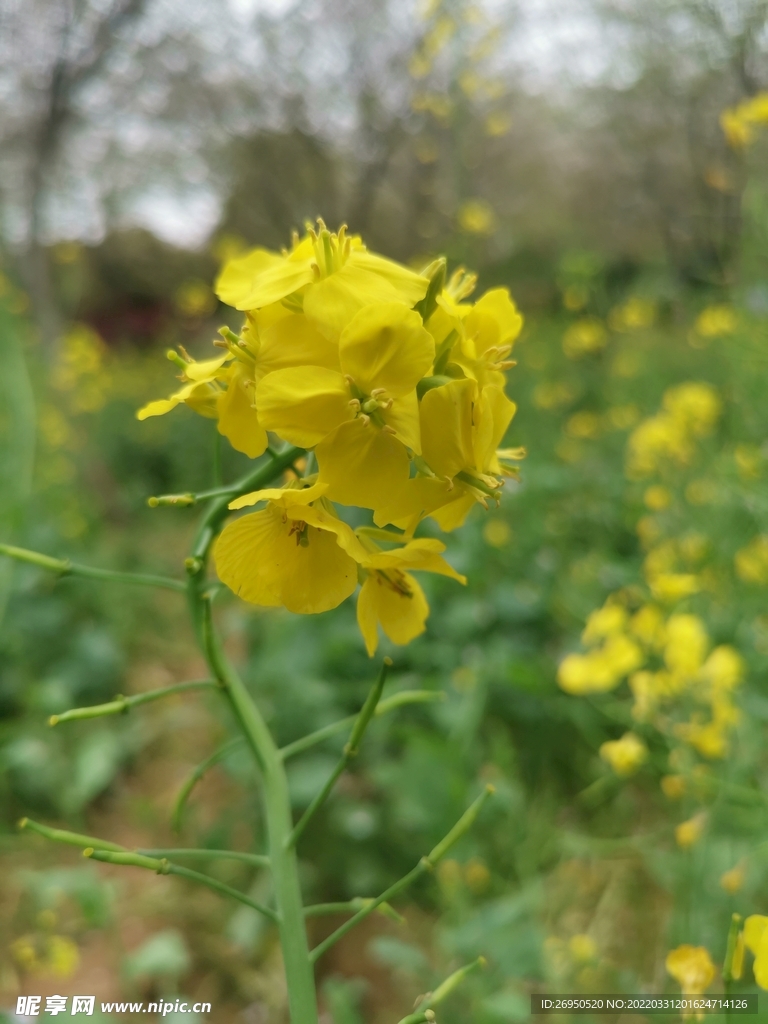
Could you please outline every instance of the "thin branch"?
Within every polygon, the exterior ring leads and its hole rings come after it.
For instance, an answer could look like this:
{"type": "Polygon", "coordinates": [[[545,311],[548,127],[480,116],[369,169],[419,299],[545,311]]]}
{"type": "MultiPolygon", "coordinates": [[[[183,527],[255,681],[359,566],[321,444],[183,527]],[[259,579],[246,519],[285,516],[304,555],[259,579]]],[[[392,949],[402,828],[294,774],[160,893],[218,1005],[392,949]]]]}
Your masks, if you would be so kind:
{"type": "Polygon", "coordinates": [[[54,829],[25,817],[19,821],[18,827],[23,830],[30,830],[39,834],[50,840],[77,847],[81,849],[92,848],[120,852],[124,851],[124,847],[108,841],[64,830],[54,829]]]}
{"type": "Polygon", "coordinates": [[[172,863],[165,859],[158,859],[138,852],[130,851],[117,844],[94,837],[48,827],[24,817],[19,823],[19,827],[36,832],[51,840],[80,848],[86,857],[99,861],[139,867],[161,874],[172,874],[196,882],[232,898],[260,912],[272,920],[277,922],[277,914],[272,910],[260,904],[241,892],[211,877],[172,863]]]}
{"type": "Polygon", "coordinates": [[[114,582],[158,587],[184,593],[187,587],[184,582],[168,577],[149,574],[140,574],[101,569],[77,564],[65,559],[56,559],[41,553],[5,544],[0,544],[0,554],[14,559],[32,564],[62,576],[80,576],[114,582]]]}
{"type": "Polygon", "coordinates": [[[196,882],[222,894],[228,896],[261,913],[277,923],[278,917],[276,912],[235,889],[207,875],[172,863],[165,859],[153,858],[129,851],[116,852],[88,847],[83,852],[83,856],[102,862],[130,866],[134,866],[153,871],[158,874],[178,876],[196,882]]]}
{"type": "Polygon", "coordinates": [[[354,927],[360,923],[384,902],[389,902],[422,874],[433,869],[435,865],[471,828],[485,802],[494,791],[494,787],[488,784],[482,793],[469,807],[445,837],[407,874],[347,921],[311,951],[310,958],[314,964],[330,948],[354,927]]]}
{"type": "MultiPolygon", "coordinates": [[[[310,905],[304,908],[304,917],[314,917],[345,913],[354,913],[366,907],[373,902],[372,898],[357,897],[345,902],[333,902],[310,905]]],[[[399,914],[387,903],[381,903],[376,909],[384,916],[400,924],[404,923],[404,918],[399,914]]]]}
{"type": "Polygon", "coordinates": [[[118,694],[113,701],[103,704],[72,709],[49,717],[49,726],[53,726],[70,721],[88,719],[126,713],[133,707],[147,703],[185,691],[199,689],[219,689],[219,684],[213,680],[198,680],[185,682],[127,697],[118,694]]]}
{"type": "Polygon", "coordinates": [[[485,957],[479,956],[476,960],[460,968],[454,972],[437,987],[432,993],[428,993],[417,1005],[416,1011],[426,1012],[432,1009],[450,995],[463,981],[467,976],[477,970],[485,967],[487,963],[485,957]]]}
{"type": "Polygon", "coordinates": [[[182,817],[188,800],[195,786],[209,769],[224,759],[231,750],[241,745],[245,742],[243,737],[238,736],[226,742],[194,768],[181,787],[173,807],[171,817],[173,831],[178,834],[181,829],[182,817]]]}
{"type": "Polygon", "coordinates": [[[139,854],[150,857],[186,857],[194,859],[224,859],[240,861],[256,867],[269,867],[270,863],[268,856],[250,853],[217,849],[195,848],[174,848],[170,849],[142,849],[136,850],[139,854]]]}
{"type": "MultiPolygon", "coordinates": [[[[281,748],[280,755],[284,760],[303,752],[344,730],[353,724],[356,719],[357,715],[351,715],[321,728],[281,748]]],[[[395,694],[381,701],[376,708],[374,715],[378,717],[405,705],[445,700],[445,695],[442,691],[420,690],[406,690],[395,694]]]]}
{"type": "Polygon", "coordinates": [[[357,755],[361,741],[379,702],[389,668],[392,664],[392,659],[385,657],[378,677],[353,725],[349,740],[345,747],[341,758],[323,787],[310,804],[288,837],[286,847],[289,848],[295,845],[313,816],[325,802],[339,777],[357,755]]]}

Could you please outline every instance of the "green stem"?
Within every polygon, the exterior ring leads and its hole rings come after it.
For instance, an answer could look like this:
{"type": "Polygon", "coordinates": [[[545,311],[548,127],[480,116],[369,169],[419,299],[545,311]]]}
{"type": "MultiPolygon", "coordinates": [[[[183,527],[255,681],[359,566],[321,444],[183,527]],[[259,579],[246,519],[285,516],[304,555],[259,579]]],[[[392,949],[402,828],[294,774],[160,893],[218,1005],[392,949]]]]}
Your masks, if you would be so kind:
{"type": "Polygon", "coordinates": [[[390,901],[426,871],[430,871],[435,865],[471,828],[484,803],[494,791],[494,787],[487,785],[483,792],[470,806],[445,837],[406,875],[391,886],[378,897],[372,900],[353,917],[342,925],[315,948],[310,953],[313,963],[346,934],[383,903],[390,901]]]}
{"type": "Polygon", "coordinates": [[[185,584],[181,581],[167,577],[155,575],[113,571],[73,563],[66,559],[56,559],[40,553],[5,544],[0,544],[0,554],[31,564],[63,576],[78,576],[114,582],[156,587],[181,592],[186,590],[185,584]]]}
{"type": "Polygon", "coordinates": [[[186,857],[199,860],[220,859],[241,861],[255,867],[269,867],[269,858],[264,855],[217,849],[195,848],[170,848],[168,849],[140,849],[136,851],[140,854],[151,857],[186,857]]]}
{"type": "Polygon", "coordinates": [[[70,721],[97,718],[116,714],[125,713],[134,707],[185,691],[199,689],[218,688],[218,684],[212,680],[197,680],[182,683],[127,697],[119,695],[112,701],[104,704],[72,709],[49,717],[49,725],[53,726],[70,721]]]}
{"type": "MultiPolygon", "coordinates": [[[[354,913],[367,906],[374,899],[357,897],[349,901],[324,903],[307,906],[304,910],[305,917],[313,917],[344,913],[354,913]]],[[[404,918],[399,914],[387,903],[380,903],[377,909],[382,915],[400,924],[404,923],[404,918]]]]}
{"type": "Polygon", "coordinates": [[[241,745],[244,741],[243,737],[238,736],[226,742],[194,768],[181,787],[176,799],[171,815],[171,819],[173,831],[177,833],[181,830],[182,818],[188,799],[197,783],[206,773],[212,767],[224,759],[231,750],[241,745]]]}
{"type": "Polygon", "coordinates": [[[125,852],[124,848],[118,844],[93,837],[58,829],[54,829],[24,817],[19,822],[19,828],[23,830],[28,829],[37,833],[52,841],[59,842],[77,847],[81,849],[92,848],[117,852],[125,852]]]}
{"type": "Polygon", "coordinates": [[[449,996],[463,981],[468,975],[485,966],[487,962],[484,957],[480,956],[473,962],[455,971],[446,979],[432,993],[428,993],[417,1005],[416,1010],[424,1012],[433,1008],[449,996]]]}
{"type": "Polygon", "coordinates": [[[83,850],[84,856],[102,862],[139,867],[160,874],[178,876],[205,886],[217,892],[230,897],[263,914],[273,921],[277,921],[277,914],[271,909],[261,904],[235,889],[209,876],[172,863],[164,858],[160,859],[129,851],[117,851],[89,848],[83,850]]]}
{"type": "Polygon", "coordinates": [[[328,798],[338,778],[358,754],[360,742],[379,702],[389,667],[393,664],[391,658],[385,657],[378,677],[368,696],[362,709],[355,719],[351,735],[340,760],[321,790],[312,801],[299,821],[294,827],[287,841],[289,846],[295,846],[312,817],[328,798]]]}
{"type": "MultiPolygon", "coordinates": [[[[285,760],[309,749],[329,738],[343,731],[354,723],[357,715],[351,715],[321,728],[285,746],[280,749],[280,756],[285,760]]],[[[395,694],[381,701],[376,708],[374,717],[378,717],[405,705],[445,700],[445,694],[441,691],[419,690],[406,690],[395,694]]]]}
{"type": "Polygon", "coordinates": [[[292,830],[291,807],[287,778],[281,757],[264,720],[242,681],[225,657],[212,628],[210,602],[203,598],[202,630],[204,647],[211,669],[224,687],[236,716],[262,773],[266,816],[269,836],[269,854],[275,894],[292,1024],[317,1024],[317,1001],[306,933],[295,849],[287,844],[292,830]]]}
{"type": "MultiPolygon", "coordinates": [[[[238,674],[226,659],[213,629],[210,600],[205,594],[205,568],[210,548],[227,514],[229,502],[233,494],[212,500],[201,522],[187,562],[189,577],[188,598],[198,640],[214,677],[222,684],[236,718],[261,770],[269,841],[269,852],[292,1024],[318,1024],[316,993],[308,946],[295,850],[285,846],[292,829],[291,806],[287,778],[280,753],[256,705],[238,674]]],[[[303,453],[301,449],[288,447],[239,483],[237,493],[243,494],[267,485],[303,453]]]]}

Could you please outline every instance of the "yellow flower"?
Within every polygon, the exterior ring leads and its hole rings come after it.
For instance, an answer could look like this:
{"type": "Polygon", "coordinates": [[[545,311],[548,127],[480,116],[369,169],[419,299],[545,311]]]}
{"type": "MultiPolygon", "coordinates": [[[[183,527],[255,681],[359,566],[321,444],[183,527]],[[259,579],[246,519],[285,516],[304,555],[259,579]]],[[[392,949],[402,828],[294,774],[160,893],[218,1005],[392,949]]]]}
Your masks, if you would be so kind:
{"type": "Polygon", "coordinates": [[[702,837],[706,823],[707,817],[705,812],[700,812],[691,818],[677,825],[675,829],[675,838],[678,845],[681,849],[688,849],[697,843],[702,837]]]}
{"type": "Polygon", "coordinates": [[[668,668],[673,672],[693,674],[701,668],[709,646],[709,638],[703,623],[698,617],[690,614],[674,614],[668,620],[666,626],[666,642],[664,650],[664,660],[668,668]]]}
{"type": "Polygon", "coordinates": [[[668,489],[660,485],[654,485],[647,488],[643,496],[646,507],[653,511],[660,511],[668,508],[672,501],[672,497],[668,489]]]}
{"type": "Polygon", "coordinates": [[[440,555],[446,546],[436,539],[426,538],[411,540],[401,547],[383,550],[362,532],[352,543],[347,536],[339,537],[339,542],[355,559],[361,567],[364,577],[357,605],[357,619],[369,656],[373,656],[378,646],[377,626],[380,625],[391,641],[397,644],[406,644],[424,631],[430,607],[420,586],[408,570],[433,572],[466,583],[466,578],[455,571],[440,555]]]}
{"type": "Polygon", "coordinates": [[[254,402],[256,384],[266,375],[278,369],[308,364],[333,369],[339,366],[338,346],[324,338],[304,315],[292,313],[278,303],[262,311],[249,315],[245,329],[236,343],[231,340],[216,343],[229,348],[226,354],[204,362],[187,361],[172,353],[168,354],[182,369],[183,387],[167,399],[150,402],[136,414],[140,420],[166,413],[184,402],[201,415],[218,419],[218,431],[228,439],[234,448],[255,459],[266,450],[267,436],[254,402]]]}
{"type": "Polygon", "coordinates": [[[753,954],[755,958],[753,967],[755,980],[761,988],[768,989],[768,917],[761,915],[751,915],[745,919],[743,935],[745,944],[753,954]]]}
{"type": "Polygon", "coordinates": [[[216,291],[222,302],[241,310],[256,310],[278,302],[286,302],[293,310],[302,310],[309,320],[328,338],[336,339],[355,314],[369,304],[400,302],[410,307],[423,298],[429,283],[426,278],[392,261],[368,252],[357,236],[347,236],[345,227],[332,234],[320,219],[317,232],[308,224],[307,234],[301,241],[295,236],[292,251],[281,255],[258,248],[247,255],[226,263],[216,283],[216,291]]]}
{"type": "Polygon", "coordinates": [[[459,209],[458,218],[460,227],[465,231],[472,234],[487,235],[492,234],[496,227],[494,209],[485,201],[481,199],[471,199],[464,202],[459,209]]]}
{"type": "Polygon", "coordinates": [[[410,533],[424,516],[432,516],[444,530],[449,531],[461,525],[472,507],[478,502],[487,508],[488,498],[498,501],[502,484],[500,476],[514,474],[510,461],[522,458],[524,451],[517,449],[498,450],[499,445],[516,410],[515,404],[508,399],[501,388],[489,386],[480,390],[474,380],[467,378],[433,388],[426,393],[420,404],[422,458],[418,464],[424,472],[408,480],[392,495],[389,504],[376,512],[374,519],[378,526],[393,523],[410,533]]]}
{"type": "Polygon", "coordinates": [[[523,326],[523,318],[505,287],[487,291],[473,306],[460,307],[461,323],[461,338],[450,354],[450,359],[462,368],[468,377],[475,379],[481,388],[492,383],[503,388],[504,382],[503,371],[515,364],[506,360],[523,326]]]}
{"type": "Polygon", "coordinates": [[[570,359],[578,359],[584,355],[594,353],[603,349],[607,343],[608,337],[606,330],[601,321],[593,317],[585,317],[571,324],[563,336],[563,350],[570,359]]]}
{"type": "Polygon", "coordinates": [[[564,691],[576,695],[604,692],[614,689],[622,679],[643,663],[643,657],[640,648],[629,638],[621,633],[608,637],[603,647],[591,651],[585,655],[579,654],[570,654],[561,663],[558,670],[558,683],[564,691]]]}
{"type": "Polygon", "coordinates": [[[679,800],[685,795],[686,789],[686,781],[684,776],[680,775],[666,775],[660,780],[660,784],[662,791],[667,798],[671,800],[679,800]]]}
{"type": "Polygon", "coordinates": [[[699,995],[705,992],[716,976],[716,969],[706,948],[684,944],[669,952],[665,962],[667,971],[679,984],[683,993],[687,995],[699,995]]]}
{"type": "Polygon", "coordinates": [[[696,332],[703,337],[715,337],[734,333],[737,325],[736,313],[732,307],[725,305],[712,305],[705,308],[696,319],[695,326],[696,332]]]}
{"type": "Polygon", "coordinates": [[[630,631],[647,647],[654,649],[658,648],[664,641],[665,628],[663,616],[660,610],[654,605],[644,605],[632,617],[629,624],[630,631]]]}
{"type": "Polygon", "coordinates": [[[762,585],[768,584],[768,535],[760,535],[736,553],[734,560],[737,574],[742,581],[762,585]]]}
{"type": "Polygon", "coordinates": [[[702,676],[710,682],[713,691],[731,691],[741,682],[745,669],[744,661],[737,651],[729,645],[720,645],[713,650],[704,664],[701,671],[702,676]]]}
{"type": "Polygon", "coordinates": [[[369,306],[356,314],[342,333],[339,343],[340,371],[311,365],[276,370],[262,379],[255,392],[261,423],[295,445],[316,448],[321,481],[328,485],[328,499],[374,509],[391,498],[392,493],[409,478],[409,449],[417,455],[421,450],[416,383],[428,372],[434,358],[434,341],[423,327],[419,314],[399,302],[369,306]]]}
{"type": "Polygon", "coordinates": [[[648,755],[648,749],[641,739],[631,732],[627,732],[618,740],[605,742],[601,746],[599,752],[601,758],[608,763],[618,776],[628,776],[632,774],[644,763],[648,755]]]}
{"type": "Polygon", "coordinates": [[[652,326],[656,313],[655,303],[637,296],[630,296],[623,305],[614,307],[609,314],[609,323],[612,329],[620,331],[628,331],[645,328],[652,326]]]}
{"type": "Polygon", "coordinates": [[[341,537],[353,545],[355,539],[351,528],[339,520],[320,499],[326,489],[325,485],[315,484],[306,488],[265,489],[237,499],[230,507],[238,508],[266,501],[266,508],[230,522],[223,530],[214,547],[214,558],[219,578],[235,593],[246,601],[263,606],[283,606],[296,613],[313,614],[332,609],[353,593],[358,583],[357,562],[337,543],[341,537]]]}
{"type": "Polygon", "coordinates": [[[584,963],[595,959],[597,952],[597,946],[593,938],[585,933],[573,935],[567,944],[571,955],[576,962],[584,963]]]}
{"type": "Polygon", "coordinates": [[[586,626],[582,634],[581,639],[584,644],[591,645],[606,637],[623,631],[627,621],[627,613],[625,608],[618,604],[607,604],[589,615],[586,626]]]}
{"type": "Polygon", "coordinates": [[[741,862],[725,872],[721,875],[719,882],[722,889],[731,894],[738,892],[743,886],[746,874],[745,864],[741,862]]]}

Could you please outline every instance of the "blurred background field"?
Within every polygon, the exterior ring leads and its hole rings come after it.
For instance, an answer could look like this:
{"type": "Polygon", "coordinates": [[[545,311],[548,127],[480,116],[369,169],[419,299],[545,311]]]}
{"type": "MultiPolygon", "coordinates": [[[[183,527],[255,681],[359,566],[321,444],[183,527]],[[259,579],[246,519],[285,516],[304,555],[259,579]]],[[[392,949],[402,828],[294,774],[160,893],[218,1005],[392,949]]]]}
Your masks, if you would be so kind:
{"type": "MultiPolygon", "coordinates": [[[[470,837],[403,904],[404,924],[376,916],[319,964],[328,1024],[385,1024],[457,965],[483,953],[489,967],[472,977],[439,1019],[487,1024],[527,1019],[530,992],[680,991],[665,969],[666,953],[682,944],[706,947],[720,971],[731,913],[768,913],[768,610],[768,132],[759,109],[721,124],[721,115],[768,89],[768,4],[755,0],[582,0],[490,3],[339,0],[111,0],[6,2],[0,5],[0,540],[103,567],[181,573],[197,510],[147,507],[147,496],[212,486],[218,449],[214,424],[186,410],[138,424],[134,410],[174,385],[165,349],[181,344],[201,358],[220,324],[240,325],[210,290],[221,261],[255,244],[279,248],[308,217],[348,223],[375,250],[420,267],[437,253],[479,272],[479,287],[508,286],[526,319],[508,389],[519,408],[507,439],[530,453],[498,509],[479,510],[448,540],[449,558],[470,582],[426,580],[432,611],[426,635],[393,655],[391,687],[440,689],[446,698],[375,722],[357,763],[306,836],[304,888],[318,902],[373,895],[404,873],[446,831],[484,780],[498,792],[470,837]]],[[[96,993],[98,1000],[183,995],[213,1002],[215,1023],[272,1024],[285,1016],[277,939],[255,913],[168,879],[92,862],[15,828],[22,814],[136,847],[176,846],[169,815],[184,778],[225,739],[231,725],[216,699],[194,694],[111,718],[47,727],[48,715],[206,674],[177,594],[131,590],[0,563],[0,1004],[9,1015],[19,991],[96,993]]],[[[222,598],[227,644],[282,743],[358,709],[375,671],[358,636],[351,603],[317,619],[257,609],[222,598]]],[[[258,779],[237,747],[194,790],[181,826],[181,845],[261,849],[258,779]]],[[[339,755],[332,741],[292,763],[291,785],[297,811],[307,806],[339,755]]],[[[265,882],[245,865],[212,861],[205,869],[258,898],[265,882]]],[[[221,447],[223,479],[242,473],[246,458],[221,447]]],[[[755,991],[750,965],[734,991],[755,991]]]]}

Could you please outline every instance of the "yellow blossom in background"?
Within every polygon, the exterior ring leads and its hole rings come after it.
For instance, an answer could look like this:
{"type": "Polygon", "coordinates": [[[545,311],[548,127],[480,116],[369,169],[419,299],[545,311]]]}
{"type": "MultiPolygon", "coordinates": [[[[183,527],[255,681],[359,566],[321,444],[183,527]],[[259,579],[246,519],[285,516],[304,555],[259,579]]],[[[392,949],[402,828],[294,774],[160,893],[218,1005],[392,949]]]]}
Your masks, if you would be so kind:
{"type": "Polygon", "coordinates": [[[706,825],[707,817],[705,812],[700,812],[691,818],[677,825],[675,829],[675,839],[678,845],[682,849],[688,849],[698,843],[702,836],[706,825]]]}
{"type": "Polygon", "coordinates": [[[649,300],[636,296],[632,296],[621,305],[613,308],[609,313],[608,322],[611,329],[621,332],[647,328],[653,325],[656,314],[655,304],[649,300]]]}
{"type": "Polygon", "coordinates": [[[737,324],[736,311],[729,305],[712,305],[707,307],[697,316],[694,329],[700,336],[708,338],[731,334],[736,330],[737,324]]]}
{"type": "Polygon", "coordinates": [[[489,869],[483,861],[478,858],[472,858],[466,865],[464,869],[464,877],[467,885],[471,892],[478,895],[487,890],[490,884],[491,876],[489,869]]]}
{"type": "Polygon", "coordinates": [[[737,552],[734,558],[736,573],[743,582],[764,585],[768,583],[768,535],[761,535],[756,537],[748,544],[737,552]]]}
{"type": "Polygon", "coordinates": [[[597,945],[592,937],[585,933],[582,933],[571,936],[568,943],[568,948],[573,960],[579,963],[586,963],[595,959],[597,955],[597,945]]]}
{"type": "Polygon", "coordinates": [[[210,315],[216,308],[217,304],[216,298],[207,282],[197,279],[193,279],[185,282],[178,288],[174,296],[174,302],[177,309],[181,314],[190,317],[202,317],[210,315]]]}
{"type": "Polygon", "coordinates": [[[231,233],[225,233],[217,237],[214,241],[211,248],[211,252],[214,257],[221,265],[231,260],[243,256],[249,249],[248,243],[241,236],[231,233]]]}
{"type": "Polygon", "coordinates": [[[614,689],[624,678],[641,664],[643,659],[642,653],[638,645],[625,635],[620,634],[609,636],[602,647],[592,650],[586,655],[570,654],[560,664],[557,677],[560,687],[566,692],[576,695],[604,692],[614,689]]]}
{"type": "Polygon", "coordinates": [[[488,136],[495,137],[500,137],[506,135],[510,130],[512,126],[512,119],[510,115],[502,112],[496,112],[488,115],[485,121],[485,131],[488,136]]]}
{"type": "Polygon", "coordinates": [[[464,202],[460,207],[458,213],[458,222],[461,228],[468,233],[480,235],[489,235],[493,233],[496,227],[496,219],[494,211],[490,204],[481,199],[471,199],[464,202]]]}
{"type": "Polygon", "coordinates": [[[648,749],[641,739],[633,733],[627,732],[619,740],[603,742],[599,750],[600,756],[613,770],[618,776],[628,776],[636,772],[648,757],[648,749]]]}
{"type": "Polygon", "coordinates": [[[661,790],[667,798],[671,800],[679,800],[685,795],[687,787],[684,776],[672,774],[663,776],[660,781],[661,790]]]}
{"type": "Polygon", "coordinates": [[[566,432],[569,436],[580,439],[595,439],[600,435],[601,429],[601,421],[598,415],[589,411],[580,411],[569,418],[566,424],[566,432]]]}
{"type": "Polygon", "coordinates": [[[560,406],[569,404],[576,396],[576,391],[572,384],[565,382],[538,383],[533,392],[533,402],[536,407],[545,410],[554,409],[560,406]]]}
{"type": "Polygon", "coordinates": [[[606,346],[608,339],[608,334],[602,322],[594,317],[585,317],[570,325],[563,336],[563,350],[569,358],[574,359],[601,351],[606,346]]]}
{"type": "Polygon", "coordinates": [[[652,485],[645,490],[643,497],[646,507],[654,511],[660,511],[669,507],[672,500],[672,496],[668,489],[661,485],[652,485]]]}
{"type": "Polygon", "coordinates": [[[505,520],[497,519],[491,519],[483,526],[483,539],[491,546],[497,548],[502,548],[508,545],[511,539],[512,533],[510,526],[505,520]]]}
{"type": "Polygon", "coordinates": [[[746,877],[746,869],[744,863],[741,862],[732,868],[724,872],[719,879],[720,888],[733,895],[742,888],[746,877]]]}
{"type": "Polygon", "coordinates": [[[628,617],[626,609],[622,605],[615,603],[610,603],[590,613],[584,630],[581,636],[582,642],[586,645],[592,645],[609,636],[621,633],[625,628],[628,617]]]}
{"type": "Polygon", "coordinates": [[[669,952],[666,958],[665,964],[668,972],[680,986],[682,991],[686,995],[701,995],[715,979],[717,972],[710,955],[705,947],[695,947],[688,944],[684,944],[669,952]]]}
{"type": "Polygon", "coordinates": [[[696,616],[689,614],[674,614],[668,620],[666,626],[666,642],[663,655],[665,663],[671,671],[692,674],[702,667],[709,645],[709,637],[702,621],[696,616]]]}
{"type": "Polygon", "coordinates": [[[711,433],[721,413],[721,401],[715,389],[707,383],[688,382],[667,390],[664,394],[661,411],[640,423],[629,438],[627,453],[627,471],[630,478],[638,479],[656,472],[668,461],[673,464],[684,465],[690,462],[695,451],[695,442],[711,433]]]}

